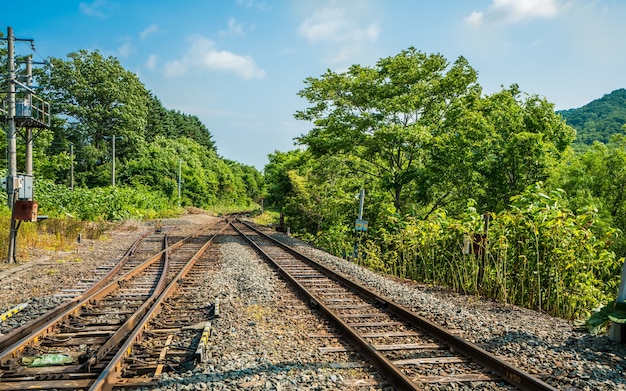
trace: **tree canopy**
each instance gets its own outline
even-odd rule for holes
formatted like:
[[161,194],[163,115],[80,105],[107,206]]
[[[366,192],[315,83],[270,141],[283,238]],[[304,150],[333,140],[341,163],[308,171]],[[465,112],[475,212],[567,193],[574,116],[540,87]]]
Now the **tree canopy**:
[[[34,169],[36,177],[69,186],[71,168],[73,168],[75,186],[89,188],[109,186],[111,182],[112,165],[115,158],[117,184],[160,193],[174,204],[179,202],[183,205],[212,206],[222,203],[247,206],[252,201],[259,201],[263,196],[263,178],[255,168],[218,157],[216,146],[208,129],[196,116],[165,108],[157,96],[147,90],[136,74],[125,69],[115,57],[106,57],[97,51],[82,50],[69,54],[64,58],[50,58],[45,66],[36,70],[37,84],[42,87],[42,95],[51,103],[53,119],[51,128],[37,132],[34,151],[35,160]],[[178,200],[178,181],[182,186],[182,195]],[[115,155],[111,148],[115,139]]]
[[[311,129],[297,138],[302,150],[273,153],[265,170],[270,199],[283,210],[286,224],[306,238],[331,251],[379,271],[434,284],[443,284],[467,293],[475,293],[568,317],[578,317],[612,296],[621,262],[614,251],[626,248],[617,228],[625,228],[623,186],[618,185],[624,171],[623,140],[615,139],[615,146],[596,145],[584,155],[576,155],[571,147],[576,132],[543,96],[524,94],[516,84],[484,96],[475,71],[462,56],[451,63],[439,54],[424,54],[412,47],[371,66],[354,65],[342,73],[329,70],[319,77],[307,78],[299,95],[307,100],[307,107],[295,113],[295,118],[310,122]],[[361,188],[367,190],[363,218],[369,222],[368,232],[355,231],[354,223],[359,206],[355,196]],[[461,250],[469,243],[469,254]]]
[[297,139],[314,157],[343,154],[354,170],[377,179],[379,187],[390,193],[396,210],[406,212],[424,209],[425,214],[441,206],[465,203],[468,198],[477,199],[483,208],[503,209],[510,197],[537,181],[546,179],[548,171],[572,140],[574,133],[554,112],[551,104],[535,95],[522,100],[517,85],[487,97],[482,96],[476,72],[462,56],[452,64],[439,54],[424,54],[412,47],[395,56],[381,59],[372,67],[353,65],[344,73],[328,71],[320,77],[306,79],[304,89],[298,94],[307,99],[311,106],[294,114],[297,119],[311,121],[315,127]]
[[380,59],[374,68],[354,65],[345,73],[328,72],[319,78],[308,78],[305,82],[306,86],[299,94],[310,102],[312,106],[296,113],[296,119],[312,121],[315,126],[309,133],[297,139],[315,155],[342,153],[351,155],[366,163],[365,168],[368,174],[376,176],[384,183],[384,187],[392,193],[395,207],[401,211],[412,196],[407,188],[410,184],[425,183],[424,173],[425,163],[429,158],[426,146],[437,129],[444,127],[450,111],[460,100],[480,92],[476,83],[476,73],[462,56],[451,66],[443,56],[436,54],[428,55],[409,47],[396,56]]

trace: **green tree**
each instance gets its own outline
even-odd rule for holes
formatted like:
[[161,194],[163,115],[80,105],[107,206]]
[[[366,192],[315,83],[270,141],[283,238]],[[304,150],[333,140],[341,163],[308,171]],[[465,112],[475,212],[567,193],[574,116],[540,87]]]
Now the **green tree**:
[[315,156],[343,153],[351,155],[366,163],[361,165],[367,173],[379,179],[383,187],[392,193],[395,207],[402,211],[410,200],[420,201],[425,204],[427,199],[414,200],[425,194],[407,190],[411,184],[423,189],[429,186],[425,166],[430,157],[427,146],[436,130],[444,126],[449,113],[459,100],[480,94],[480,88],[476,82],[477,74],[462,56],[451,65],[442,55],[421,53],[414,48],[409,48],[396,56],[380,59],[374,67],[352,66],[344,73],[327,72],[319,78],[306,78],[306,87],[298,93],[313,105],[295,114],[296,119],[312,121],[315,127],[307,134],[296,139]]
[[276,151],[268,156],[269,163],[264,168],[264,177],[266,185],[267,197],[267,206],[282,210],[288,199],[292,194],[292,185],[287,172],[298,168],[306,162],[305,152],[300,150],[294,150],[286,152]]
[[128,160],[124,166],[120,168],[119,177],[125,183],[140,187],[147,187],[166,195],[172,201],[178,198],[179,164],[181,169],[181,182],[182,186],[181,202],[183,206],[191,205],[199,207],[215,206],[219,204],[248,206],[251,198],[243,170],[238,164],[227,162],[219,158],[214,151],[208,149],[194,140],[184,137],[173,139],[157,136],[154,141],[142,145],[133,159]]
[[[568,159],[564,160],[549,182],[552,187],[562,188],[567,192],[570,202],[574,209],[581,210],[597,209],[599,218],[592,228],[600,235],[613,226],[626,233],[626,136],[620,135],[614,135],[611,141],[607,144],[596,142],[584,153],[569,155]],[[626,254],[626,238],[621,234],[614,246],[616,254]]]
[[57,140],[68,140],[76,145],[77,179],[81,184],[91,186],[108,184],[111,160],[111,137],[121,137],[117,142],[116,157],[123,161],[133,155],[145,138],[150,97],[148,92],[135,74],[124,69],[115,57],[104,58],[98,51],[91,52],[80,50],[67,56],[67,60],[51,58],[45,72],[41,72],[38,76],[41,83],[46,89],[46,97],[53,102],[54,114],[65,119],[62,127],[55,129]]
[[509,88],[482,98],[464,100],[452,110],[445,125],[434,132],[431,140],[432,160],[429,167],[435,193],[440,195],[433,208],[441,206],[444,196],[462,208],[468,198],[475,199],[480,210],[499,211],[507,208],[511,197],[520,193],[534,183],[547,180],[573,139],[576,132],[554,112],[554,105],[537,96],[530,96],[523,100],[517,84]]
[[265,195],[264,188],[264,182],[263,175],[255,167],[247,165],[234,161],[226,159],[225,162],[236,176],[242,180],[247,197],[250,199],[260,203]]
[[150,99],[148,105],[148,112],[146,128],[146,140],[151,142],[158,136],[169,138],[176,133],[174,119],[170,111],[164,107],[159,99],[154,95],[150,93]]

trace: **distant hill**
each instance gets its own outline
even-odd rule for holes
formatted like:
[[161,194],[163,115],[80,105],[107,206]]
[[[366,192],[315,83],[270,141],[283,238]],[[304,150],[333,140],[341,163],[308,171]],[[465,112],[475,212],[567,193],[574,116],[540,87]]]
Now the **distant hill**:
[[574,143],[574,148],[579,149],[591,144],[595,141],[606,143],[610,140],[611,136],[616,133],[625,133],[623,127],[626,123],[626,89],[619,89],[605,95],[599,99],[595,100],[580,108],[558,111],[556,112],[562,115],[569,125],[576,129],[577,133],[577,137]]

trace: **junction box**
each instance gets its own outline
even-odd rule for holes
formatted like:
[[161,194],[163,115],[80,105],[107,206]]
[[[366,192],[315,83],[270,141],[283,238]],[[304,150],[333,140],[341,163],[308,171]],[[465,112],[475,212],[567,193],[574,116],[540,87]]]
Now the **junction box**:
[[37,202],[28,200],[16,200],[14,206],[14,212],[13,210],[15,220],[28,221],[32,222],[37,221],[37,216],[38,206]]

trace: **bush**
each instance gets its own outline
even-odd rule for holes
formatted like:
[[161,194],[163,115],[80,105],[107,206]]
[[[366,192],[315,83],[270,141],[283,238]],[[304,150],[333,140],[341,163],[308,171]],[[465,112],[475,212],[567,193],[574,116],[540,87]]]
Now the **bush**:
[[482,231],[482,216],[471,207],[463,214],[453,217],[447,216],[444,210],[437,210],[424,220],[411,217],[401,217],[393,213],[387,213],[379,220],[384,222],[363,245],[357,261],[374,269],[397,276],[449,287],[465,293],[481,294],[500,301],[546,312],[552,315],[567,318],[585,318],[592,309],[612,300],[619,282],[619,271],[623,262],[609,249],[619,232],[610,228],[598,237],[591,230],[595,216],[593,209],[577,215],[567,208],[563,192],[557,190],[544,195],[540,185],[530,186],[522,195],[512,198],[512,208],[492,216],[485,255],[465,255],[462,251],[464,240],[470,234]]

